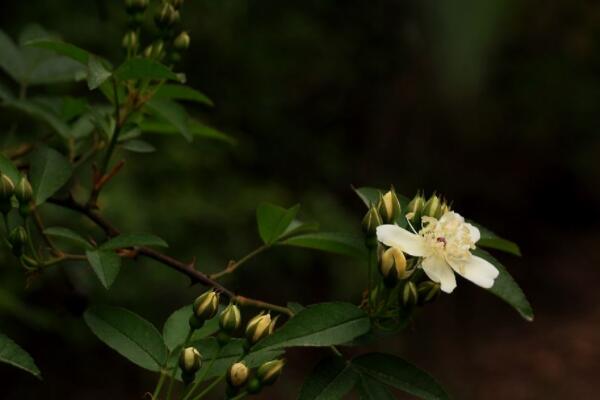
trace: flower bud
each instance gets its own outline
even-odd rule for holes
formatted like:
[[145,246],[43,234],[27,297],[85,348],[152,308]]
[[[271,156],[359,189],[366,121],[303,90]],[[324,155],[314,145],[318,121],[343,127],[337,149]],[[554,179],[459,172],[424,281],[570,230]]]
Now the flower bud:
[[159,59],[163,55],[164,49],[164,42],[161,40],[157,40],[152,44],[148,46],[144,49],[143,55],[147,58],[152,58]]
[[364,234],[368,237],[376,237],[376,228],[383,223],[379,213],[375,207],[371,207],[364,217],[362,223],[362,227]]
[[168,3],[164,3],[164,4],[158,11],[155,16],[155,22],[158,28],[162,29],[166,29],[171,27],[179,18],[179,14],[176,10],[172,5]]
[[451,211],[451,209],[448,203],[444,200],[442,203],[440,210],[440,214],[439,217],[443,216],[445,214],[450,211]]
[[441,202],[438,196],[434,194],[427,201],[423,209],[423,215],[425,216],[429,216],[434,218],[438,218],[440,217],[441,207]]
[[230,366],[227,372],[226,378],[229,385],[236,388],[242,387],[248,380],[249,374],[249,370],[247,366],[242,362],[237,362]]
[[270,314],[265,314],[262,312],[250,320],[246,326],[245,335],[249,344],[253,345],[263,338],[270,334],[271,322],[272,322]]
[[218,311],[219,303],[219,294],[213,290],[210,290],[201,295],[194,301],[193,306],[193,311],[195,316],[201,321],[205,321],[210,319],[214,317]]
[[122,46],[128,49],[132,49],[137,48],[138,44],[138,37],[136,32],[134,31],[128,31],[124,36],[122,42]]
[[402,295],[402,303],[407,307],[411,307],[417,304],[419,298],[416,285],[411,281],[407,281],[403,288]]
[[187,347],[182,350],[179,360],[179,365],[183,373],[194,374],[200,369],[201,365],[201,355],[197,349],[193,347]]
[[149,3],[149,0],[125,0],[125,5],[127,13],[132,14],[140,13],[145,11]]
[[270,335],[274,333],[276,326],[278,320],[280,316],[278,314],[276,317],[272,319],[271,323],[269,325],[268,335]]
[[432,281],[424,281],[418,285],[417,291],[418,293],[418,303],[421,305],[434,301],[440,294],[440,284]]
[[407,213],[406,215],[409,220],[413,222],[420,222],[420,221],[425,204],[425,200],[422,194],[418,193],[409,203],[407,207]]
[[173,43],[174,47],[179,50],[185,50],[189,47],[190,43],[190,37],[188,33],[184,31],[179,34],[175,39]]
[[257,371],[256,376],[260,382],[264,385],[270,385],[274,383],[278,378],[280,376],[285,363],[281,358],[277,360],[273,360],[265,363],[260,366]]
[[15,190],[15,186],[10,177],[4,174],[0,173],[0,201],[10,201],[10,199],[13,195]]
[[226,333],[231,334],[237,330],[241,325],[241,314],[239,308],[234,304],[229,304],[223,311],[220,316],[219,323],[221,330],[225,331]]
[[17,185],[15,189],[15,194],[20,204],[25,204],[30,202],[33,196],[33,192],[32,187],[28,180],[26,176],[23,175],[21,179]]
[[404,253],[399,248],[391,247],[383,252],[379,264],[379,268],[387,287],[395,287],[399,280],[405,278],[411,274],[406,271],[407,262]]
[[399,217],[401,213],[401,207],[400,202],[395,191],[393,186],[387,193],[381,196],[378,207],[379,213],[384,223],[394,223]]
[[19,226],[14,228],[10,233],[8,239],[12,247],[12,251],[15,256],[21,256],[25,244],[28,240],[28,234],[23,226]]
[[247,390],[249,394],[256,394],[260,392],[262,388],[261,382],[255,377],[251,379],[250,380],[246,389]]

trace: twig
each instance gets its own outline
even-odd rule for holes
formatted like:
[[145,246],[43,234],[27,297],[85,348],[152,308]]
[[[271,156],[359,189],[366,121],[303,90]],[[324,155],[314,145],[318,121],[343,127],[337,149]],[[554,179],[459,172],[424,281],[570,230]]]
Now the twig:
[[233,273],[237,269],[243,264],[250,259],[266,250],[271,247],[268,245],[262,245],[242,258],[238,262],[230,261],[227,267],[221,271],[210,275],[210,278],[215,280],[227,274]]

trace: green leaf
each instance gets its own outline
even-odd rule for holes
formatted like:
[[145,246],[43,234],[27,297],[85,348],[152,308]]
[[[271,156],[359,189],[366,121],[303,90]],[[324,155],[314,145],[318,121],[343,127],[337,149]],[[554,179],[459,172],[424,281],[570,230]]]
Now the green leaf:
[[296,205],[288,209],[283,208],[269,203],[261,203],[258,207],[256,212],[259,235],[265,244],[271,244],[277,241],[291,224],[299,210],[300,206]]
[[395,400],[396,398],[385,385],[365,375],[361,375],[358,384],[358,390],[360,394],[360,400]]
[[336,345],[346,343],[370,330],[370,321],[364,311],[352,304],[340,302],[315,304],[299,312],[293,317],[281,328],[254,346],[254,350],[269,349],[275,349],[289,347],[307,346],[318,347]]
[[77,233],[70,229],[62,227],[49,227],[44,230],[44,234],[48,236],[62,238],[67,239],[85,249],[92,249],[93,247],[88,240],[83,237]]
[[125,142],[121,144],[121,147],[126,150],[138,153],[151,153],[156,151],[156,148],[151,144],[145,141],[136,139],[134,140],[130,140]]
[[39,379],[41,379],[41,374],[32,357],[23,349],[12,340],[4,334],[0,333],[0,362],[6,363],[30,373]]
[[[214,139],[234,144],[236,141],[224,133],[219,131],[200,122],[190,118],[188,121],[188,130],[191,135],[209,139]],[[174,126],[171,123],[159,120],[145,120],[140,124],[140,128],[145,132],[149,133],[172,134],[180,133],[179,130]]]
[[94,56],[90,56],[88,60],[87,69],[87,82],[89,90],[93,90],[101,86],[111,75],[110,71],[104,64],[101,59]]
[[188,121],[189,123],[189,116],[183,107],[177,103],[167,99],[153,98],[146,103],[146,107],[151,110],[157,115],[163,118],[175,127],[180,134],[188,141],[192,141],[192,136],[189,130]]
[[12,180],[15,185],[20,181],[21,175],[18,170],[14,165],[11,160],[4,156],[5,155],[0,154],[0,172],[8,176]]
[[480,233],[480,239],[475,245],[489,248],[494,249],[518,256],[521,256],[521,252],[519,246],[515,243],[509,240],[500,237],[490,230],[476,223],[469,221],[479,229]]
[[70,137],[70,127],[57,116],[34,101],[16,99],[11,101],[5,101],[7,106],[18,110],[28,114],[46,123],[61,136],[66,139]]
[[22,79],[22,74],[25,69],[25,65],[21,51],[11,38],[2,31],[0,29],[0,68],[1,68],[16,81],[20,82]]
[[94,250],[92,251],[86,251],[86,256],[92,268],[98,277],[103,286],[107,289],[113,284],[120,270],[121,264],[121,258],[114,251],[102,250]]
[[187,86],[181,85],[168,84],[164,84],[156,91],[155,96],[168,99],[193,101],[210,106],[214,105],[212,101],[204,94],[194,89]]
[[27,42],[26,46],[46,49],[70,58],[82,64],[87,66],[90,53],[74,45],[54,39],[42,38],[44,39],[35,39]]
[[481,257],[494,265],[499,271],[499,276],[495,279],[493,287],[488,290],[509,304],[519,312],[523,318],[529,321],[533,321],[534,315],[533,310],[524,293],[503,265],[496,259],[484,250],[478,249],[472,251],[474,255]]
[[114,74],[118,79],[123,80],[149,79],[160,80],[167,79],[174,80],[178,80],[177,75],[171,71],[168,67],[156,61],[145,58],[131,58],[126,61],[117,68]]
[[282,234],[280,237],[280,240],[291,237],[306,233],[319,231],[319,224],[314,222],[302,222],[297,220],[293,220]]
[[52,148],[42,147],[34,152],[31,159],[31,166],[30,177],[34,195],[34,200],[36,205],[42,204],[68,182],[72,175],[72,166],[64,156]]
[[279,243],[286,245],[313,249],[325,251],[361,259],[367,258],[367,250],[364,244],[364,239],[344,233],[321,232],[319,233],[310,233],[296,236],[286,239]]
[[352,366],[362,374],[385,384],[395,387],[420,398],[427,400],[444,400],[450,398],[443,389],[430,375],[404,360],[398,357],[392,355],[379,353],[370,353],[355,358],[352,362]]
[[298,400],[333,400],[342,399],[354,386],[359,376],[350,366],[346,364],[345,360],[339,357],[333,357],[321,360],[303,384]]
[[168,247],[168,244],[162,239],[154,235],[145,233],[123,233],[109,240],[101,245],[100,248],[104,250],[111,250],[139,246],[149,246]]
[[107,345],[140,367],[153,371],[159,371],[166,362],[167,358],[167,349],[158,330],[149,322],[132,312],[122,308],[105,306],[93,306],[85,312],[84,319],[94,334]]
[[[187,305],[172,313],[166,321],[163,328],[163,335],[166,346],[171,351],[182,345],[190,331],[189,320],[192,315],[192,305]],[[213,318],[205,322],[201,328],[194,331],[191,340],[196,341],[216,333],[219,329],[219,314]]]

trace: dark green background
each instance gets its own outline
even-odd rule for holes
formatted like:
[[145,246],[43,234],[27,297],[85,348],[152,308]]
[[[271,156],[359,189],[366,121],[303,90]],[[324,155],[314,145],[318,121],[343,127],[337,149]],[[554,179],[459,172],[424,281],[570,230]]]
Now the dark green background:
[[[537,320],[528,324],[504,303],[462,280],[457,291],[427,308],[408,332],[377,345],[380,350],[400,354],[433,373],[457,399],[587,399],[595,397],[596,376],[600,366],[600,314],[598,310],[600,163],[599,108],[600,102],[600,6],[592,1],[443,0],[439,1],[355,1],[194,0],[184,4],[183,23],[193,40],[181,66],[191,85],[205,91],[217,104],[213,111],[199,107],[190,111],[238,139],[237,145],[198,140],[190,146],[182,138],[149,137],[159,151],[151,156],[126,154],[127,164],[119,179],[109,185],[100,202],[103,209],[123,230],[156,232],[171,244],[169,252],[185,260],[196,256],[201,270],[214,271],[260,244],[254,225],[254,209],[262,199],[288,206],[301,202],[303,219],[319,221],[324,230],[358,231],[363,208],[349,185],[395,186],[409,196],[418,189],[443,192],[459,212],[522,244],[523,258],[500,256],[531,299]],[[92,336],[78,316],[89,301],[120,304],[138,312],[159,325],[171,311],[192,300],[202,290],[163,266],[151,262],[127,263],[114,287],[106,293],[88,269],[74,264],[65,272],[77,287],[71,289],[64,273],[49,272],[24,290],[23,274],[5,255],[0,270],[0,327],[33,354],[46,379],[41,383],[19,371],[0,365],[2,399],[82,399],[137,398],[154,387],[153,377],[131,365]],[[366,270],[349,259],[299,250],[278,249],[253,260],[225,284],[236,290],[280,303],[290,300],[310,303],[333,299],[358,300]],[[28,23],[36,22],[76,44],[118,62],[126,18],[119,1],[32,1],[2,3],[0,27],[14,37]],[[319,357],[320,351],[292,352],[283,380],[260,398],[294,399],[302,379]],[[12,115],[2,110],[1,130],[6,130]],[[70,213],[53,217],[56,223],[75,218]],[[70,89],[85,96],[84,83]]]

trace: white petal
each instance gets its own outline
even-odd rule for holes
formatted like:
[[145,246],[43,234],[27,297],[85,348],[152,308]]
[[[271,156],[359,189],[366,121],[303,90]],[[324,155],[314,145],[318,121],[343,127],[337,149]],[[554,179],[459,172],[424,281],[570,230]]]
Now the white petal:
[[488,261],[480,257],[475,256],[471,256],[466,262],[462,263],[453,262],[449,260],[452,267],[457,273],[481,287],[486,288],[490,288],[493,286],[495,278],[499,275],[498,269]]
[[387,246],[400,248],[404,252],[410,255],[417,256],[423,256],[427,254],[425,240],[422,236],[412,233],[396,225],[388,224],[386,225],[377,226],[377,236],[378,240]]
[[473,225],[468,223],[465,224],[465,225],[469,230],[472,242],[474,243],[478,242],[481,236],[480,233],[479,229]]
[[453,271],[450,265],[441,257],[435,256],[423,258],[422,265],[423,269],[429,278],[433,281],[441,284],[441,290],[446,293],[451,293],[456,286],[456,279]]

